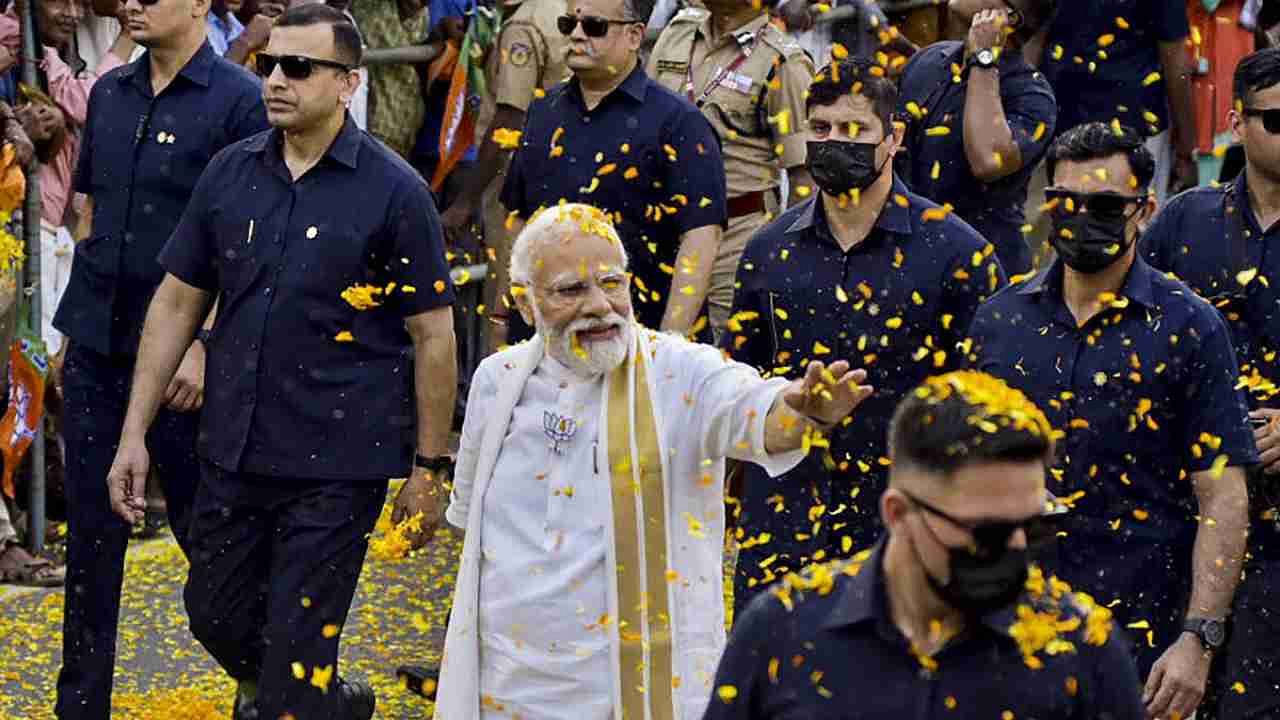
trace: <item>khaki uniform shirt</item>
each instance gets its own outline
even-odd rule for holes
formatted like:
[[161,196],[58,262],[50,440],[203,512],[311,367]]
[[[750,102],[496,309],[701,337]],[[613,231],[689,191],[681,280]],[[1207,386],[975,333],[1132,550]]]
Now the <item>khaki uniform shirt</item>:
[[486,62],[486,77],[489,93],[483,100],[477,125],[477,139],[482,140],[490,127],[498,104],[504,104],[526,112],[537,89],[548,89],[568,79],[571,73],[566,63],[569,41],[556,28],[556,17],[567,13],[567,0],[520,0],[508,4],[497,44]]
[[646,67],[650,76],[668,88],[695,101],[721,139],[729,197],[775,189],[780,184],[780,170],[805,164],[805,97],[814,73],[814,64],[795,41],[770,24],[768,14],[763,14],[730,33],[715,35],[710,11],[692,6],[679,12],[659,37]]

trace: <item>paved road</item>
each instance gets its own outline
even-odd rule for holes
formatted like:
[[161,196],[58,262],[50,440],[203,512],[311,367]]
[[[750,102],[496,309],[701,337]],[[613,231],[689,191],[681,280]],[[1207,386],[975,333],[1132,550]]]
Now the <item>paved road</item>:
[[[209,720],[229,717],[233,686],[189,633],[181,604],[181,590],[187,564],[171,538],[165,537],[132,545],[127,565],[116,675],[113,717],[131,720]],[[434,545],[419,556],[396,560],[371,558],[365,564],[354,606],[343,635],[341,674],[367,678],[378,692],[378,719],[399,720],[430,718],[431,705],[399,688],[393,673],[395,665],[406,660],[437,662],[443,641],[446,602],[453,585],[461,539],[440,532]],[[36,720],[53,717],[54,683],[59,665],[63,598],[61,590],[47,591],[0,587],[0,720]]]

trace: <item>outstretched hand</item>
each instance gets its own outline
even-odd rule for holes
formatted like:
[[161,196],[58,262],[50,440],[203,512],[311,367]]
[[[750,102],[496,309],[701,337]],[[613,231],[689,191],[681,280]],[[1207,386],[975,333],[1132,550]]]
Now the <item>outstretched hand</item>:
[[859,369],[851,370],[848,361],[839,360],[826,367],[820,360],[810,362],[802,379],[793,382],[783,395],[783,399],[792,410],[824,425],[832,425],[843,419],[875,391],[871,386],[862,384],[867,378],[866,370]]

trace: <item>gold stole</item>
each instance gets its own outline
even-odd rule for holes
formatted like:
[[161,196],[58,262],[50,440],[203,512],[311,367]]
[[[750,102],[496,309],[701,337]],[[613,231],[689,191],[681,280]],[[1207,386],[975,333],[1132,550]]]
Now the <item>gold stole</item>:
[[[646,376],[643,346],[636,340],[630,358],[611,373],[609,384],[608,453],[611,481],[620,646],[620,680],[622,717],[627,720],[674,720],[671,620],[667,582],[667,509],[661,464],[662,459]],[[638,467],[633,466],[632,458],[638,458]]]

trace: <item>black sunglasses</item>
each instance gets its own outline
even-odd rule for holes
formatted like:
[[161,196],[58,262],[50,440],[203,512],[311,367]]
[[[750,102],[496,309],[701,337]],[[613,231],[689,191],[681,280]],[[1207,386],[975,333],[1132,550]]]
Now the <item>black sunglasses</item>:
[[138,0],[139,4],[145,7],[153,6],[158,4],[159,0]]
[[1088,213],[1096,218],[1115,220],[1128,218],[1130,214],[1126,211],[1131,204],[1141,203],[1142,197],[1110,192],[1081,193],[1057,188],[1049,188],[1045,190],[1045,198],[1052,206],[1048,209],[1052,215],[1069,216],[1078,213],[1083,209],[1087,209]]
[[598,16],[586,16],[562,15],[556,18],[557,27],[560,33],[566,37],[571,35],[580,21],[581,22],[584,34],[592,38],[598,38],[607,35],[610,25],[622,25],[635,24],[639,22],[635,20],[625,20],[611,19]]
[[984,559],[1001,554],[1007,546],[1012,535],[1019,529],[1024,530],[1029,546],[1040,543],[1056,534],[1056,526],[1049,516],[1040,514],[1018,521],[995,520],[975,522],[962,520],[910,494],[903,491],[910,501],[918,507],[942,518],[952,524],[969,532],[974,538],[974,554]]
[[334,68],[348,73],[352,68],[348,65],[334,61],[312,58],[296,55],[289,55],[275,56],[260,52],[256,56],[256,68],[259,75],[264,78],[270,77],[278,65],[286,78],[294,80],[304,80],[310,77],[317,66]]
[[1271,134],[1280,134],[1280,108],[1261,109],[1259,108],[1243,108],[1243,114],[1247,117],[1261,117],[1266,131]]

